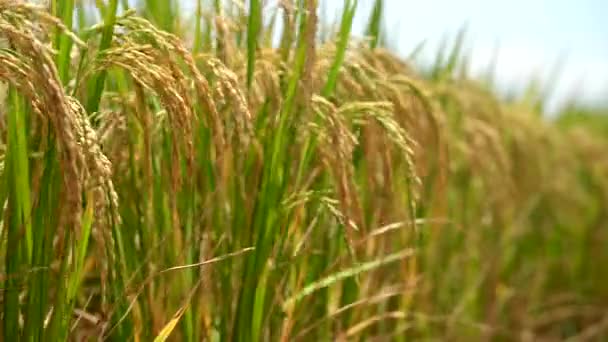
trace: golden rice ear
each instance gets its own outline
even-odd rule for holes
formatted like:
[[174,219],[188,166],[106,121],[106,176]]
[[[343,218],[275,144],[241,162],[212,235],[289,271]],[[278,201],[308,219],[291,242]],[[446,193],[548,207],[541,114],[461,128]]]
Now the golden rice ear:
[[[171,67],[173,71],[180,75],[179,67],[176,63],[176,59],[171,55],[174,54],[182,60],[186,67],[190,79],[193,83],[196,96],[192,97],[201,103],[210,117],[210,124],[214,132],[215,143],[218,149],[218,154],[222,154],[222,150],[225,146],[224,127],[220,118],[208,83],[197,67],[191,53],[186,48],[178,37],[170,33],[159,30],[145,19],[130,15],[119,20],[117,24],[128,30],[127,36],[129,41],[135,44],[146,44],[148,40],[161,49],[163,54],[163,58]],[[139,38],[144,39],[141,42]]]
[[95,208],[95,212],[98,217],[95,222],[103,227],[105,232],[112,222],[120,224],[120,217],[118,213],[118,198],[112,180],[112,164],[102,150],[97,133],[92,127],[87,116],[86,111],[80,103],[74,98],[68,96],[67,100],[72,112],[76,115],[77,123],[77,130],[78,142],[84,155],[88,176],[85,182],[85,191],[91,191],[96,204]]
[[[102,258],[102,279],[107,270],[108,264],[115,260],[112,235],[109,226],[120,222],[118,211],[118,199],[112,180],[112,165],[101,149],[97,135],[91,126],[85,110],[77,100],[67,95],[59,79],[53,58],[53,52],[39,37],[39,30],[60,29],[79,45],[83,44],[56,19],[48,14],[44,9],[25,4],[3,2],[0,6],[0,36],[6,38],[8,47],[0,50],[0,78],[5,80],[23,94],[29,101],[37,119],[43,122],[50,122],[58,147],[58,154],[63,184],[60,212],[56,249],[60,254],[64,254],[64,234],[74,231],[76,242],[80,237],[83,212],[83,194],[87,194],[87,200],[93,202],[94,214],[93,235],[97,241]],[[33,184],[39,182],[35,177]],[[42,130],[43,138],[46,133]],[[104,279],[101,286],[105,286]]]
[[56,19],[52,17],[41,8],[17,2],[1,2],[0,7],[0,35],[7,41],[9,48],[0,50],[0,77],[21,92],[30,102],[33,110],[41,119],[50,121],[59,146],[59,159],[64,175],[63,179],[65,202],[60,220],[60,227],[79,228],[82,214],[82,193],[84,182],[88,179],[87,164],[84,148],[79,140],[79,118],[63,88],[59,79],[53,58],[53,51],[38,37],[41,29],[49,30],[57,28],[63,30],[77,42],[81,42]]
[[340,115],[340,110],[327,100],[319,96],[314,96],[312,104],[312,108],[321,120],[319,124],[313,126],[319,139],[318,147],[328,171],[333,175],[337,196],[341,205],[341,211],[345,217],[344,227],[348,243],[352,247],[357,238],[358,232],[364,223],[356,188],[353,182],[353,176],[352,153],[357,140],[350,130],[344,116]]
[[206,63],[209,69],[215,78],[215,82],[216,98],[222,108],[226,108],[226,116],[231,119],[229,124],[235,127],[236,138],[240,145],[239,147],[241,151],[245,151],[253,138],[253,132],[252,123],[253,117],[249,109],[247,101],[236,74],[226,67],[223,63],[216,59],[210,58]]

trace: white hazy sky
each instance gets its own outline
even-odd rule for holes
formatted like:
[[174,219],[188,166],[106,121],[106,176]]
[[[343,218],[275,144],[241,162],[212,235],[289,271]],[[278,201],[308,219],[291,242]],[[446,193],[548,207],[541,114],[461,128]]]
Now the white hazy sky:
[[[563,67],[551,103],[554,108],[567,98],[573,96],[586,103],[608,103],[608,0],[431,0],[421,1],[399,0],[385,0],[385,24],[391,44],[404,56],[413,50],[421,41],[426,40],[426,47],[421,56],[421,62],[430,61],[444,35],[453,39],[461,27],[467,25],[467,37],[466,46],[471,53],[473,72],[485,70],[497,50],[497,80],[502,89],[521,89],[534,76],[546,79],[559,60],[563,59]],[[358,33],[362,32],[374,2],[373,0],[360,0],[354,30]],[[344,3],[340,0],[322,0],[321,4],[326,7],[328,16],[333,19]]]

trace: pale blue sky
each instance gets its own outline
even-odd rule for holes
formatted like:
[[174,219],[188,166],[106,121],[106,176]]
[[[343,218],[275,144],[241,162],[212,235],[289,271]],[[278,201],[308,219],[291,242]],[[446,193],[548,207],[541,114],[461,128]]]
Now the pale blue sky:
[[[454,37],[459,29],[466,24],[467,28],[467,46],[472,53],[472,69],[478,71],[485,70],[498,46],[497,79],[503,89],[519,89],[535,75],[546,78],[560,58],[564,59],[564,66],[552,102],[553,108],[568,96],[574,95],[579,100],[590,103],[606,103],[608,99],[608,0],[432,0],[420,1],[398,0],[385,0],[385,24],[392,42],[401,54],[406,55],[421,41],[427,40],[425,52],[421,60],[430,60],[444,36]],[[360,0],[354,31],[361,33],[373,5],[374,0]],[[343,0],[321,0],[331,18],[342,6]]]

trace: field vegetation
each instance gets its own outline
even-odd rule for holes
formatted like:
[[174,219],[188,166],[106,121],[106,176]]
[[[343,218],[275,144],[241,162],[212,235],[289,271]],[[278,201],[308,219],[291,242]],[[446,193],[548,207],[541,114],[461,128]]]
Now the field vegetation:
[[406,59],[384,48],[391,34],[382,27],[383,0],[376,0],[363,38],[350,33],[358,1],[345,0],[343,13],[333,20],[322,15],[317,0],[253,1],[195,1],[193,15],[179,9],[179,1],[116,1],[52,0],[46,5],[4,0],[0,2],[0,79],[3,83],[0,125],[0,203],[2,207],[0,249],[1,333],[5,341],[111,340],[116,341],[315,341],[348,340],[374,341],[443,340],[470,341],[602,340],[608,338],[608,118],[601,110],[572,104],[550,119],[543,115],[545,92],[537,88],[509,101],[498,95],[489,82],[470,76],[461,34],[439,51],[433,66],[422,70]]

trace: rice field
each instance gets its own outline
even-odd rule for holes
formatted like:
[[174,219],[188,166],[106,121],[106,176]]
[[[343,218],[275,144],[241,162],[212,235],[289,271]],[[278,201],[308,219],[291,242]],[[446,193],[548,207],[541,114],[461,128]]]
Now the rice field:
[[1,335],[3,341],[411,341],[602,341],[608,337],[608,112],[573,104],[551,119],[543,115],[544,95],[539,88],[507,101],[489,83],[470,76],[461,35],[439,52],[430,68],[421,68],[388,50],[382,22],[382,0],[376,0],[363,38],[351,34],[357,0],[346,0],[340,18],[323,17],[317,0],[260,1],[195,1],[193,14],[179,10],[178,1],[119,1],[51,0],[46,6],[17,0],[1,0],[0,9],[0,201],[2,205],[0,240]]

